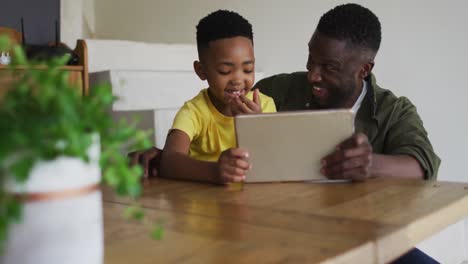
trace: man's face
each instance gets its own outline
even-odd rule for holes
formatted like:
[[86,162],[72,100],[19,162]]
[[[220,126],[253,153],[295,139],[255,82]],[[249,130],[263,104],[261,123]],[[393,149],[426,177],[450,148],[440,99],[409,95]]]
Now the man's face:
[[324,36],[315,31],[309,43],[309,52],[307,64],[308,76],[308,81],[311,87],[313,96],[317,103],[323,108],[351,108],[359,95],[361,91],[362,83],[362,74],[363,66],[359,51],[346,45],[346,41],[338,40]]

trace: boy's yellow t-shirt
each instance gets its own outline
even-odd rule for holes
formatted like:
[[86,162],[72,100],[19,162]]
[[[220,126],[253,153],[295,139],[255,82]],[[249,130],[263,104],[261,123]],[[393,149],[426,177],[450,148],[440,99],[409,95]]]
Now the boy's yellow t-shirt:
[[[231,148],[236,147],[236,140],[234,124],[234,118],[226,116],[220,113],[211,102],[208,93],[208,89],[203,89],[197,96],[186,102],[176,115],[171,129],[177,129],[183,131],[188,135],[191,142],[190,146],[189,155],[195,159],[207,161],[217,161],[221,153],[225,150]],[[262,111],[263,113],[276,112],[276,108],[273,99],[259,92]],[[252,100],[254,92],[250,91],[246,96],[248,99]]]

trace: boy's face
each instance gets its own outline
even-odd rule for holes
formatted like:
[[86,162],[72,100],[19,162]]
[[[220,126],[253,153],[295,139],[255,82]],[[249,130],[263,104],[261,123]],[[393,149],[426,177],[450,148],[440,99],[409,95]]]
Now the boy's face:
[[209,85],[209,89],[214,105],[224,113],[224,108],[229,107],[232,99],[241,95],[246,95],[253,86],[254,80],[255,61],[252,41],[245,37],[233,37],[209,42],[209,47],[203,51],[201,62],[195,62],[195,70],[197,74],[202,80],[206,79]]

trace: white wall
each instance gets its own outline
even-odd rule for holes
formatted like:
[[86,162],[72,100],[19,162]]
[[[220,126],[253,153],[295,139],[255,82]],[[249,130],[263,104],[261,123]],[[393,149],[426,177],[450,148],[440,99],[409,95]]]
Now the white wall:
[[83,32],[82,27],[83,21],[82,17],[83,11],[82,0],[61,0],[60,4],[61,6],[61,41],[68,45],[71,49],[75,48],[76,40],[83,36]]
[[[465,151],[468,147],[468,126],[465,103],[468,97],[468,91],[465,79],[468,68],[464,63],[468,58],[468,34],[466,28],[468,24],[468,1],[462,0],[432,1],[416,0],[370,1],[356,1],[373,10],[381,20],[383,32],[383,41],[376,63],[375,73],[381,86],[392,90],[398,95],[408,96],[418,108],[436,151],[443,160],[439,173],[439,180],[468,181],[465,168],[466,156]],[[288,1],[270,0],[229,1],[225,0],[170,1],[156,0],[97,0],[95,8],[95,21],[96,33],[99,38],[124,39],[153,42],[180,43],[195,43],[195,26],[200,18],[212,11],[222,8],[238,11],[253,24],[257,62],[257,69],[269,74],[304,70],[307,56],[307,43],[321,15],[335,5],[345,1],[315,0],[292,0]],[[467,248],[465,240],[468,235],[464,223],[459,223],[422,245],[445,263],[455,263],[465,257]],[[462,241],[465,245],[465,250],[457,244],[452,251],[441,251],[447,245],[452,245],[453,241]]]
[[[441,2],[418,0],[395,0],[393,1],[356,1],[372,9],[380,18],[383,30],[383,39],[381,49],[377,58],[375,72],[381,86],[393,90],[396,94],[408,96],[417,106],[437,152],[443,160],[439,175],[440,180],[468,181],[468,176],[464,175],[464,149],[468,147],[468,118],[463,121],[464,101],[468,94],[464,77],[468,68],[464,63],[468,56],[468,34],[466,28],[468,17],[465,13],[468,8],[468,2],[463,0],[452,0]],[[181,43],[195,43],[195,26],[200,18],[212,11],[220,8],[236,10],[250,20],[254,27],[257,68],[267,74],[304,70],[307,56],[307,43],[320,17],[323,13],[342,1],[312,1],[308,0],[276,1],[259,0],[243,1],[204,0],[194,1],[174,0],[170,1],[154,0],[98,0],[96,4],[96,31],[99,38],[134,40],[152,42]]]
[[96,37],[95,19],[96,17],[95,12],[96,0],[83,0],[83,15],[82,13],[83,21],[83,25],[82,23],[84,35],[83,37],[88,38],[92,38]]
[[70,48],[74,49],[76,45],[76,40],[86,38],[91,38],[95,37],[95,0],[61,0],[60,4],[61,10],[61,41],[67,44]]

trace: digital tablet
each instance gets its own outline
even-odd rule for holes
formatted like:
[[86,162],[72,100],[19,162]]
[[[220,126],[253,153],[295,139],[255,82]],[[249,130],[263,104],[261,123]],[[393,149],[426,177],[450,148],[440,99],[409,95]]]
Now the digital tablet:
[[321,165],[320,160],[334,150],[339,143],[348,138],[354,133],[354,114],[348,110],[321,110],[317,111],[303,111],[261,114],[255,115],[240,115],[235,117],[235,122],[237,146],[249,150],[249,157],[252,167],[246,176],[245,182],[305,181],[327,179],[320,172]]

